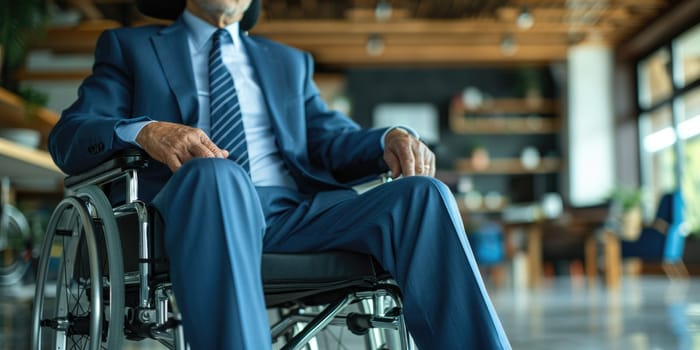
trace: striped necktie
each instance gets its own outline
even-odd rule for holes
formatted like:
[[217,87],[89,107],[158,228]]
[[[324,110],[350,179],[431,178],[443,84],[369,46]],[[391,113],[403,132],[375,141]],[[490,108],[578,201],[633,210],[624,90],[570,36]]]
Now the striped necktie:
[[224,63],[222,57],[221,43],[233,41],[230,35],[225,29],[218,29],[214,34],[212,40],[212,46],[209,57],[210,112],[211,128],[211,140],[220,148],[229,151],[229,157],[250,173],[249,160],[241,110],[233,78]]

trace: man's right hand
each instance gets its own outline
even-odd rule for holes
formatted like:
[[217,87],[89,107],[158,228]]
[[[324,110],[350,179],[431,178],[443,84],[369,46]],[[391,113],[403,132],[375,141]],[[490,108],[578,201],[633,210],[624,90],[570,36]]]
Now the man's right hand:
[[195,128],[180,124],[167,122],[152,122],[143,127],[137,136],[136,141],[152,158],[165,164],[174,172],[190,159],[199,157],[208,158],[227,158],[229,154],[228,151],[219,149],[201,129]]

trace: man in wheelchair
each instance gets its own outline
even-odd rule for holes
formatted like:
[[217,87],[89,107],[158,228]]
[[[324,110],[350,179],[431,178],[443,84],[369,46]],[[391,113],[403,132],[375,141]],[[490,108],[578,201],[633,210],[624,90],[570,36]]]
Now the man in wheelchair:
[[[261,257],[264,253],[294,253],[338,250],[371,254],[391,275],[402,291],[406,324],[419,349],[500,349],[511,348],[486,292],[466,237],[460,214],[449,189],[435,178],[435,159],[433,153],[408,128],[361,129],[343,114],[328,109],[313,81],[313,63],[309,54],[246,33],[256,20],[260,5],[258,0],[191,0],[183,1],[141,1],[142,9],[157,8],[151,15],[175,19],[173,24],[111,30],[102,34],[97,43],[93,73],[81,84],[78,100],[65,111],[50,135],[49,149],[57,165],[69,175],[80,174],[99,165],[125,149],[139,147],[153,160],[139,172],[138,197],[154,206],[164,221],[164,243],[175,298],[182,315],[185,337],[192,349],[271,349],[270,332],[261,280]],[[389,171],[397,179],[358,195],[349,184]],[[124,201],[120,191],[112,191],[112,202]]]

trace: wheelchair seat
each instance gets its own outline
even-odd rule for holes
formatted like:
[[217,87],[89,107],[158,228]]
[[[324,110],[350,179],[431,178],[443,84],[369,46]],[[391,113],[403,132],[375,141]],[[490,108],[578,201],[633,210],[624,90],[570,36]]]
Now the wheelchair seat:
[[297,300],[304,300],[307,305],[325,304],[337,298],[338,292],[344,293],[349,289],[369,289],[383,281],[389,279],[390,275],[381,268],[372,256],[362,254],[339,251],[318,253],[292,254],[264,253],[262,261],[262,275],[265,300],[268,307],[273,307],[281,305]]
[[[148,166],[149,158],[137,150],[127,150],[92,170],[64,179],[68,194],[53,213],[42,246],[32,320],[32,349],[45,349],[49,343],[52,349],[79,348],[121,348],[123,339],[137,340],[151,337],[171,349],[186,349],[177,303],[171,289],[166,259],[162,245],[162,223],[154,209],[138,199],[138,172]],[[366,337],[367,348],[376,350],[390,348],[408,349],[412,347],[402,316],[401,294],[389,275],[370,255],[339,251],[286,254],[265,252],[262,257],[262,276],[265,301],[268,309],[278,309],[280,320],[271,326],[272,340],[284,339],[283,349],[300,349],[313,342],[328,325],[346,326],[351,332]],[[105,193],[116,188],[126,190],[126,202],[119,204],[110,203]],[[58,277],[52,280],[50,270],[54,267],[59,262]],[[347,312],[350,304],[358,305],[358,312]]]

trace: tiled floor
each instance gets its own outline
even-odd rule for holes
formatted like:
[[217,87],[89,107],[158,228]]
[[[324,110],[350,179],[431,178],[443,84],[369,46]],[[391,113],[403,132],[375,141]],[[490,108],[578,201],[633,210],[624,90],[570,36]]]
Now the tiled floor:
[[500,290],[492,292],[494,302],[514,349],[542,350],[561,349],[670,350],[681,350],[700,349],[700,279],[693,279],[683,282],[672,282],[661,276],[625,280],[622,286],[615,290],[608,290],[600,286],[586,286],[583,280],[573,280],[566,278],[546,281],[541,289],[524,291]]
[[[546,280],[542,288],[534,289],[493,288],[490,292],[514,349],[541,350],[626,349],[641,350],[681,350],[700,349],[700,277],[683,282],[671,282],[664,277],[645,277],[637,279],[626,279],[618,290],[608,290],[602,285],[588,286],[583,280],[564,278]],[[28,348],[31,288],[4,289],[0,295],[0,350],[19,350]],[[128,345],[128,349],[165,349],[152,343],[141,342]],[[356,338],[344,346],[331,349],[359,349],[358,342]],[[346,332],[343,336],[346,340],[352,337]]]

